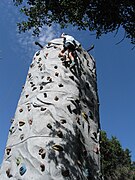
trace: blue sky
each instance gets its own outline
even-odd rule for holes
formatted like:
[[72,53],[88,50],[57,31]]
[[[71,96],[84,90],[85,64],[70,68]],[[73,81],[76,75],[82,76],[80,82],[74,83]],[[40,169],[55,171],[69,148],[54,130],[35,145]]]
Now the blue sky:
[[[91,53],[94,57],[97,65],[98,85],[98,89],[100,104],[100,114],[101,128],[106,131],[109,137],[112,135],[117,137],[120,141],[124,149],[125,148],[129,148],[132,152],[132,159],[135,160],[135,144],[134,140],[135,134],[134,128],[135,124],[135,105],[134,107],[135,99],[135,83],[134,79],[135,75],[135,57],[134,50],[131,50],[132,46],[128,40],[124,40],[120,45],[116,45],[122,38],[124,34],[121,29],[115,39],[113,34],[106,35],[97,40],[87,31],[78,31],[72,27],[61,31],[57,25],[50,28],[44,27],[38,41],[44,45],[50,40],[59,36],[63,31],[75,37],[81,43],[84,48],[88,49],[92,43],[96,46]],[[0,0],[0,15],[1,19],[0,38],[0,164],[3,158],[4,149],[6,145],[11,118],[13,118],[20,95],[22,87],[25,81],[29,66],[32,60],[34,53],[39,49],[33,44],[36,38],[32,37],[30,32],[25,34],[18,34],[17,31],[16,23],[20,18],[17,8],[12,6],[11,0]]]

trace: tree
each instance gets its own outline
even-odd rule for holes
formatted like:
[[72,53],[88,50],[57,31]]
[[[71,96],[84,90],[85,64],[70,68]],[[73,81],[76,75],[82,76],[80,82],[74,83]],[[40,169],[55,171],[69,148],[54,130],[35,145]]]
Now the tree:
[[108,140],[106,132],[102,131],[101,134],[101,153],[102,171],[103,175],[105,179],[106,180],[131,180],[135,179],[135,168],[134,163],[131,162],[131,157],[129,149],[123,149],[120,143],[116,137],[111,137],[113,138],[109,139]]
[[82,29],[84,30],[89,29],[89,31],[96,33],[96,37],[99,38],[103,34],[116,31],[116,35],[121,26],[125,32],[124,38],[129,38],[132,44],[135,44],[135,1],[131,0],[84,0],[86,1],[78,0],[40,0],[12,0],[16,6],[21,6],[19,10],[27,16],[26,20],[18,23],[19,31],[24,32],[29,29],[33,28],[34,35],[38,35],[42,26],[45,25],[51,26],[53,22],[54,23],[59,23],[62,28],[66,27],[70,24],[77,26],[79,30]]

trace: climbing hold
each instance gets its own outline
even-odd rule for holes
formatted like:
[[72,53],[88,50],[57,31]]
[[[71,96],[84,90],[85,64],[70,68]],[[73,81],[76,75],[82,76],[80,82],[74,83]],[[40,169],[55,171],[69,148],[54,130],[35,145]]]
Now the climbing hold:
[[81,125],[80,120],[80,118],[78,117],[76,117],[76,120],[79,125]]
[[26,170],[27,170],[25,165],[23,164],[20,168],[20,170],[19,171],[21,176],[25,174]]
[[74,76],[70,76],[68,77],[74,81]]
[[66,122],[66,120],[64,119],[62,119],[60,120],[61,124],[65,124]]
[[99,147],[97,146],[95,146],[93,151],[97,154],[99,154]]
[[44,93],[44,98],[48,97],[47,96],[47,93]]
[[82,163],[78,160],[77,159],[77,164],[80,166],[82,166]]
[[83,175],[88,178],[89,176],[90,178],[90,174],[88,169],[84,169],[83,171]]
[[46,53],[45,56],[46,59],[49,53]]
[[20,110],[19,108],[19,112],[23,112],[23,111],[22,107]]
[[20,134],[20,139],[23,140],[24,138],[24,134],[22,134],[21,136]]
[[7,155],[9,155],[11,151],[11,148],[9,146],[7,149],[6,147],[6,151]]
[[33,84],[33,82],[30,82],[30,84]]
[[31,126],[33,121],[32,122],[31,118],[29,121],[28,119],[28,122]]
[[72,114],[71,106],[69,104],[67,107],[68,111]]
[[57,136],[61,138],[63,137],[63,134],[61,130],[60,129],[57,133]]
[[56,144],[52,146],[53,149],[57,151],[63,151],[63,147],[59,145]]
[[49,129],[52,129],[52,127],[50,123],[48,123],[47,126]]
[[39,50],[36,54],[37,57],[40,53],[40,52]]
[[54,66],[55,69],[59,68],[57,67],[59,66]]
[[35,66],[34,65],[33,62],[30,66],[31,68]]
[[45,149],[41,148],[39,150],[39,155],[41,155],[42,159],[44,159],[46,154]]
[[47,77],[47,80],[50,82],[52,82],[52,78],[51,77]]
[[57,86],[62,87],[63,87],[63,84],[60,84]]
[[10,170],[9,168],[6,172],[6,173],[9,178],[13,177],[10,172]]
[[84,112],[82,112],[82,115],[87,122],[88,118],[88,117],[86,113]]
[[19,121],[19,126],[22,126],[26,123],[24,121]]
[[21,157],[17,157],[19,158],[16,158],[16,163],[18,167],[21,162]]
[[29,112],[31,110],[31,106],[29,105],[27,107]]
[[39,58],[38,61],[41,61],[43,59]]
[[28,73],[28,78],[31,78],[32,74],[31,76],[31,73]]
[[95,132],[91,133],[94,135],[95,139],[97,139],[97,133]]
[[43,86],[40,86],[40,90],[44,89],[43,88]]
[[16,131],[15,127],[11,127],[11,129],[9,129],[10,134],[12,134]]
[[61,172],[64,177],[70,176],[69,175],[69,170],[67,169],[62,169]]
[[93,115],[91,111],[90,112],[89,110],[88,115],[91,119],[93,119]]
[[55,76],[57,76],[58,78],[59,73],[57,72],[56,71]]
[[36,84],[32,84],[31,87],[34,87],[35,85]]
[[37,87],[35,87],[31,90],[33,91],[37,89]]
[[27,99],[29,95],[30,94],[28,94],[24,96],[26,97]]
[[10,121],[12,124],[14,121],[13,117]]
[[46,109],[47,108],[41,107],[41,111],[45,111]]
[[60,100],[59,99],[57,96],[53,99],[56,101]]
[[42,159],[44,159],[46,154],[47,153],[42,153],[41,155]]
[[42,164],[40,166],[42,172],[45,171],[45,166],[46,165]]
[[40,68],[40,71],[42,71],[42,68]]
[[42,82],[41,84],[44,86],[49,83],[47,82]]

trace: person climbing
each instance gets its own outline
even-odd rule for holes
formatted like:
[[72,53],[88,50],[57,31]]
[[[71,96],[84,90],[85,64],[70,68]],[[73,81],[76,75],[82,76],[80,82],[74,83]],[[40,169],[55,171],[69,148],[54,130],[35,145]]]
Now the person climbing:
[[75,64],[74,52],[77,46],[78,48],[80,45],[81,44],[77,41],[71,36],[64,33],[62,33],[61,36],[61,38],[64,38],[64,43],[63,48],[59,54],[59,57],[65,57],[64,52],[65,54],[66,49],[68,52],[68,56],[69,58],[72,62],[71,66],[70,67],[70,68],[74,66]]

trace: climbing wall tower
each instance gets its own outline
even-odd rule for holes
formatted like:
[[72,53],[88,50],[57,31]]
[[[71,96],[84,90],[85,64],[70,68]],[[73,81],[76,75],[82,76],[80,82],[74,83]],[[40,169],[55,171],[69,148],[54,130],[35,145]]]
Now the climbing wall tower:
[[0,180],[51,180],[94,180],[99,179],[100,165],[100,160],[99,137],[100,132],[99,117],[99,105],[97,91],[95,64],[94,59],[80,46],[75,52],[75,66],[70,67],[70,62],[66,53],[64,58],[58,56],[63,46],[63,39],[61,38],[51,40],[48,44],[35,54],[32,62],[30,66],[25,85],[22,92],[11,127],[9,131],[8,139],[3,162],[0,171]]

